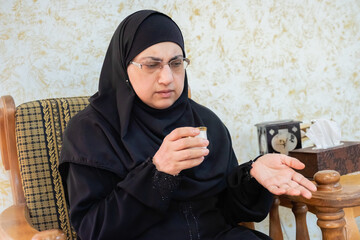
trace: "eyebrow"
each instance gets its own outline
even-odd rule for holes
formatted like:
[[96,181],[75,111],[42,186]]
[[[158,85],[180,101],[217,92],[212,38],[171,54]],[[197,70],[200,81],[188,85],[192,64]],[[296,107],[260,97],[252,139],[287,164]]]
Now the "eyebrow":
[[[139,60],[150,59],[155,61],[159,61],[162,62],[163,60],[161,58],[150,56],[146,56],[148,57],[144,57]],[[169,60],[169,62],[175,59],[183,57],[183,55],[177,55],[173,57]]]

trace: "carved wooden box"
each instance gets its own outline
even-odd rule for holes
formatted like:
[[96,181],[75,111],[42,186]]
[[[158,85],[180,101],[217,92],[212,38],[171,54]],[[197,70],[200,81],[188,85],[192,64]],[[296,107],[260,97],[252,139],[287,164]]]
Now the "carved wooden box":
[[298,171],[303,175],[308,178],[312,178],[314,174],[318,171],[328,169],[338,171],[342,175],[353,172],[360,171],[360,142],[342,142],[342,145],[326,149],[314,149],[314,147],[303,148],[294,150],[289,152],[289,155],[298,159],[306,165],[305,169]]

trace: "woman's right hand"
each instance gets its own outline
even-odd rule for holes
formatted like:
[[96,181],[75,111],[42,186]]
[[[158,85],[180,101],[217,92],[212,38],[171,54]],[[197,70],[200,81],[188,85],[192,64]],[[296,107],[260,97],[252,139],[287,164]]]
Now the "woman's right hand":
[[209,151],[206,147],[210,144],[208,140],[203,138],[196,138],[195,136],[199,135],[201,131],[197,128],[191,127],[182,127],[174,130],[164,138],[163,142],[158,150],[155,154],[153,158],[153,163],[158,171],[164,172],[171,175],[175,175],[179,174],[182,170],[191,168],[200,165],[203,161],[205,156],[209,155]]

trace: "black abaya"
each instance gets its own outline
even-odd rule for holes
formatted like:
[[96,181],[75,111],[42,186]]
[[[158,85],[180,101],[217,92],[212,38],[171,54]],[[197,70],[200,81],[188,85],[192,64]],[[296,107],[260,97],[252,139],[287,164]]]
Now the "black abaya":
[[[160,29],[167,29],[158,26],[157,41],[172,41],[179,44],[185,54],[181,32],[171,19],[160,13],[147,10],[132,14],[121,23],[114,34],[105,58],[100,78],[99,90],[90,100],[90,105],[71,119],[65,131],[59,169],[66,189],[70,210],[70,219],[78,235],[82,239],[131,239],[182,239],[267,239],[265,235],[235,225],[240,221],[260,221],[266,217],[272,202],[272,195],[254,180],[246,178],[248,169],[243,166],[238,166],[233,150],[230,136],[225,126],[213,112],[188,98],[187,79],[185,75],[183,92],[177,101],[169,108],[160,110],[151,108],[138,99],[127,79],[126,63],[132,53],[131,49],[137,30],[143,21],[155,15],[160,25],[164,22],[173,29],[175,35],[162,34]],[[209,147],[210,153],[200,165],[191,169],[184,170],[176,177],[157,171],[151,160],[163,141],[164,137],[176,128],[184,126],[206,126],[208,130]]]

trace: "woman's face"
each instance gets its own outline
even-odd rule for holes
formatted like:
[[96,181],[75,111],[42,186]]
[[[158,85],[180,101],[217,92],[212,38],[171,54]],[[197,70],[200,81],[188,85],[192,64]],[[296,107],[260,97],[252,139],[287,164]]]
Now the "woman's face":
[[[179,97],[183,91],[185,75],[185,69],[174,71],[172,71],[167,63],[172,60],[179,58],[182,59],[183,55],[180,46],[172,42],[162,42],[151,46],[146,49],[139,54],[131,61],[136,64],[129,64],[127,71],[131,84],[138,97],[146,104],[152,108],[161,109],[165,109],[171,106]],[[156,68],[155,70],[151,70],[152,65],[157,63],[161,61],[162,68]],[[143,65],[141,68],[136,63],[139,63]],[[145,64],[151,67],[143,66]]]

